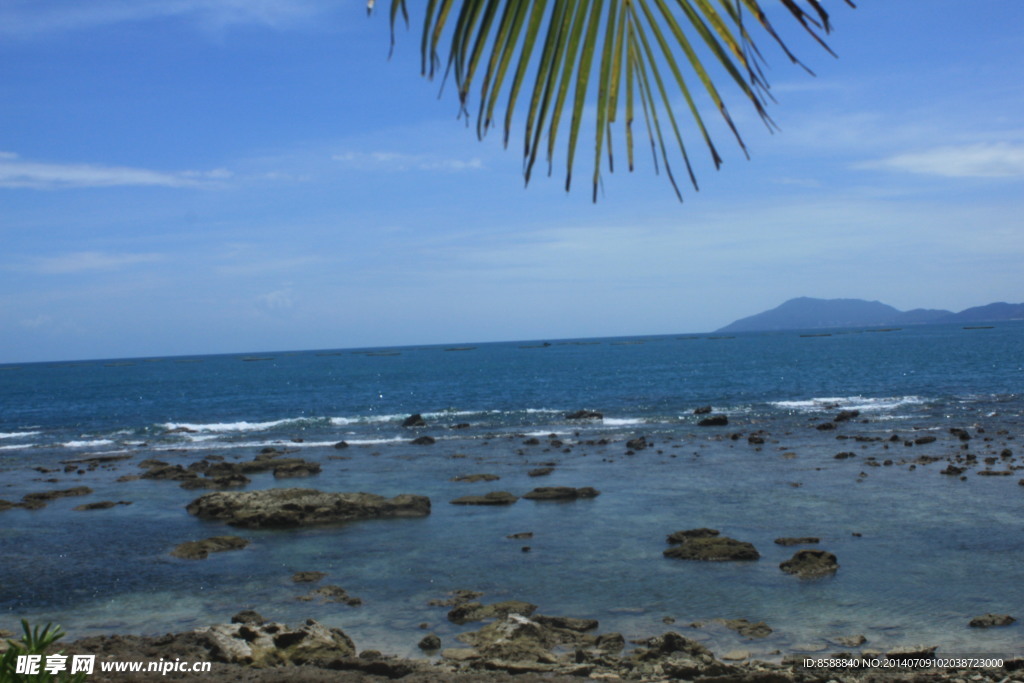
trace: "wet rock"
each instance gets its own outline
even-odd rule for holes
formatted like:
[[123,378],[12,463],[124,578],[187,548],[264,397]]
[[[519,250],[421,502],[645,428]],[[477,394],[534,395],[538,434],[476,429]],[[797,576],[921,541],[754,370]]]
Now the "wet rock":
[[306,477],[315,475],[321,473],[321,467],[318,463],[303,461],[302,462],[292,463],[279,466],[273,469],[273,476],[276,478],[287,478]]
[[710,414],[713,409],[711,405],[706,405],[697,408],[693,410],[693,415],[703,415]]
[[669,538],[678,538],[680,544],[662,552],[665,557],[680,559],[717,562],[724,561],[750,561],[757,560],[761,557],[756,549],[752,544],[727,537],[717,535],[680,537],[673,533]]
[[423,637],[418,644],[418,648],[426,652],[431,652],[439,650],[442,644],[440,638],[435,634],[431,633]]
[[839,567],[835,554],[820,550],[800,550],[792,558],[780,564],[780,569],[787,573],[796,575],[802,578],[816,578],[828,575],[834,574]]
[[417,413],[409,416],[403,421],[402,426],[407,428],[420,427],[425,427],[428,425],[422,415]]
[[946,475],[957,476],[961,475],[962,473],[966,471],[966,467],[957,467],[951,464],[950,463],[947,467],[940,471],[940,474]]
[[1013,624],[1017,619],[1007,614],[994,614],[990,613],[970,619],[969,626],[976,628],[984,628],[1006,626]]
[[536,611],[537,606],[526,602],[515,600],[510,600],[486,605],[475,601],[459,603],[447,614],[448,620],[460,625],[470,622],[496,618],[503,618],[513,614],[528,617]]
[[451,478],[451,481],[456,482],[464,482],[469,483],[494,481],[500,479],[500,476],[494,474],[480,473],[481,474],[462,475]]
[[734,619],[730,620],[716,619],[715,622],[723,625],[727,628],[736,632],[744,637],[751,638],[763,638],[769,636],[774,630],[764,622],[751,622],[746,619]]
[[938,439],[933,435],[925,435],[914,438],[914,445],[924,445],[932,443]]
[[674,544],[684,543],[691,539],[700,538],[707,538],[719,536],[719,530],[707,528],[699,528],[695,529],[675,531],[667,536],[667,543]]
[[527,472],[528,476],[535,477],[546,476],[550,474],[554,471],[554,467],[542,467],[538,468],[532,469]]
[[94,510],[109,509],[118,505],[131,505],[132,501],[99,501],[101,502],[96,502],[80,505],[73,508],[74,511],[89,511]]
[[436,443],[436,438],[429,436],[425,435],[413,439],[410,443],[414,445],[431,445]]
[[847,459],[856,457],[856,454],[852,452],[840,452],[835,455],[833,459]]
[[194,500],[186,508],[189,513],[205,519],[217,519],[232,525],[247,528],[284,528],[311,525],[335,524],[362,519],[400,517],[417,517],[430,515],[430,499],[424,496],[404,494],[389,499],[369,493],[329,493],[311,489],[287,488],[240,492],[221,492],[209,493]]
[[250,540],[236,536],[217,536],[198,541],[190,541],[178,545],[171,553],[175,557],[194,560],[207,558],[209,553],[243,549],[249,545]]
[[776,544],[784,546],[789,546],[807,544],[816,544],[820,542],[819,537],[783,537],[773,540]]
[[641,436],[630,440],[626,442],[627,449],[634,451],[638,451],[646,449],[648,446],[647,439],[643,436]]
[[484,595],[483,592],[465,589],[459,589],[448,593],[448,598],[442,599],[432,599],[427,603],[431,606],[436,606],[449,607],[461,605],[476,600]]
[[521,533],[516,533],[506,536],[506,538],[516,540],[520,540],[533,538],[534,535],[533,532],[519,532]]
[[346,590],[339,586],[335,585],[324,585],[313,590],[308,594],[297,598],[298,600],[307,601],[320,600],[325,603],[342,603],[352,606],[358,606],[362,604],[362,599],[348,594]]
[[304,625],[296,629],[278,623],[250,624],[224,624],[196,630],[196,634],[205,640],[215,661],[237,663],[263,667],[309,664],[329,666],[340,658],[354,656],[356,652],[353,641],[340,629],[326,627],[313,620],[307,620]]
[[728,417],[723,414],[709,416],[698,421],[697,425],[703,427],[726,426],[729,424]]
[[349,444],[345,441],[343,440],[336,443],[332,446],[336,449],[344,449],[349,447]]
[[951,427],[948,431],[962,441],[969,441],[971,437],[970,433],[966,429],[955,427]]
[[851,420],[859,417],[860,413],[858,410],[842,410],[833,418],[833,422],[843,422]]
[[572,500],[592,498],[597,496],[601,493],[592,487],[583,487],[579,488],[567,487],[537,487],[522,497],[531,500]]
[[321,580],[327,576],[326,572],[316,571],[300,571],[294,573],[291,578],[292,581],[296,583],[314,583]]
[[844,647],[858,647],[867,642],[867,638],[862,635],[858,634],[851,636],[842,636],[831,639],[836,643]]
[[834,422],[824,422],[824,423],[817,424],[815,428],[820,431],[828,431],[835,430],[837,427]]
[[603,419],[603,414],[597,411],[583,410],[579,410],[574,412],[565,414],[565,419],[572,420],[599,420]]
[[464,496],[450,501],[451,504],[458,505],[509,505],[517,502],[518,497],[506,491],[496,491],[481,495],[476,495]]
[[20,506],[29,509],[38,509],[46,506],[47,503],[58,498],[79,496],[91,494],[93,490],[86,486],[81,486],[60,490],[56,490],[30,493],[23,496]]
[[245,624],[258,626],[266,622],[265,621],[264,617],[254,610],[243,610],[232,616],[231,623],[236,624]]

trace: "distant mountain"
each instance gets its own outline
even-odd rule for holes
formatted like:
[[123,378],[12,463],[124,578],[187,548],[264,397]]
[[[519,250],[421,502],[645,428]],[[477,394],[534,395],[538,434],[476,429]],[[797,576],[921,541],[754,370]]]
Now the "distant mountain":
[[738,320],[716,331],[719,332],[776,331],[780,330],[913,325],[917,324],[966,323],[986,322],[1024,319],[1024,304],[1010,304],[1001,302],[967,309],[958,313],[937,309],[915,309],[904,312],[881,302],[856,299],[819,299],[807,297],[800,297],[788,301],[773,309]]
[[940,320],[939,322],[960,323],[990,322],[1004,320],[1019,320],[1024,319],[1024,303],[1016,304],[997,302],[988,305],[969,308]]

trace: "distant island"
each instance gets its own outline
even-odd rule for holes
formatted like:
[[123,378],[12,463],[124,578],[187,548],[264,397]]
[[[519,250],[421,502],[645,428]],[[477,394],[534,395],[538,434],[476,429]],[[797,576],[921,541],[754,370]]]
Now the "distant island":
[[915,309],[905,312],[878,301],[869,301],[858,299],[819,299],[807,297],[793,298],[773,309],[740,319],[715,332],[779,331],[779,330],[912,325],[925,324],[970,324],[1024,319],[1024,303],[1013,304],[1001,302],[966,309],[957,313],[939,309]]

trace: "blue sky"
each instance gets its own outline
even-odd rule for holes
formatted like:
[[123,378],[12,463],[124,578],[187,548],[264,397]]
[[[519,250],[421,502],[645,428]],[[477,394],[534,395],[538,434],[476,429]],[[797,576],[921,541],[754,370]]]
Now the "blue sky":
[[1024,301],[1024,41],[1024,3],[998,0],[862,0],[856,10],[832,0],[835,59],[792,30],[794,49],[816,74],[813,78],[765,42],[778,131],[771,135],[735,93],[723,88],[751,154],[748,161],[719,123],[711,129],[726,163],[717,172],[693,140],[700,193],[684,185],[681,205],[640,147],[635,172],[604,173],[604,191],[597,204],[590,202],[590,155],[584,147],[573,191],[565,194],[560,167],[523,187],[517,137],[506,151],[496,130],[481,142],[457,115],[455,96],[419,76],[418,31],[401,29],[391,60],[386,4],[370,19],[359,0],[0,0],[0,363],[51,360],[709,331],[797,296],[875,298],[900,308],[963,308],[999,300]]

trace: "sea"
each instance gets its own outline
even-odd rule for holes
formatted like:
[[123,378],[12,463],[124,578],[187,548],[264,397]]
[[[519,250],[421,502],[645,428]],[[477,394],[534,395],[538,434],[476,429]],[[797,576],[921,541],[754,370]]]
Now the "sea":
[[[360,648],[413,657],[424,633],[437,633],[445,647],[458,647],[457,635],[481,626],[449,622],[444,602],[455,590],[479,591],[483,603],[520,599],[537,605],[538,614],[598,619],[600,633],[619,632],[631,641],[675,630],[720,652],[741,649],[762,660],[791,654],[935,647],[938,655],[1024,656],[1024,321],[970,327],[942,326],[552,340],[388,348],[316,350],[0,365],[0,499],[17,504],[25,494],[87,486],[91,494],[53,499],[44,507],[0,509],[0,629],[20,632],[19,620],[59,623],[71,638],[103,634],[164,634],[224,623],[244,608],[285,624],[312,618],[345,631]],[[138,478],[149,459],[186,467],[207,457],[250,461],[267,447],[320,464],[321,473],[298,479],[257,472],[242,490],[292,487],[430,497],[431,515],[285,530],[241,529],[191,516],[185,506],[207,491],[182,489],[176,481]],[[664,557],[668,533],[705,527],[756,546],[759,561],[701,562]],[[505,490],[519,497],[539,486],[594,487],[598,497],[562,502],[521,499],[505,507],[452,505],[457,497]],[[804,580],[779,569],[801,547],[831,551],[840,565],[833,575]],[[169,554],[179,543],[223,535],[249,538],[249,547],[188,561]],[[324,583],[341,587],[362,604],[331,603],[309,593]],[[749,639],[726,625],[737,618],[769,625],[769,636]],[[971,628],[970,619],[991,612],[1017,618],[1009,627]],[[705,406],[729,420],[726,426],[700,426]],[[781,537],[817,537],[819,543],[793,547],[774,543]],[[326,573],[318,585],[292,581],[300,570]],[[75,510],[98,500],[121,503],[107,509]],[[455,481],[473,473],[496,475],[492,481]],[[597,411],[601,418],[571,419],[578,410]],[[852,636],[864,636],[859,648],[840,644]],[[629,448],[626,442],[644,436],[647,448]],[[427,426],[402,426],[415,413]],[[857,411],[854,419],[834,421],[841,411]]]

